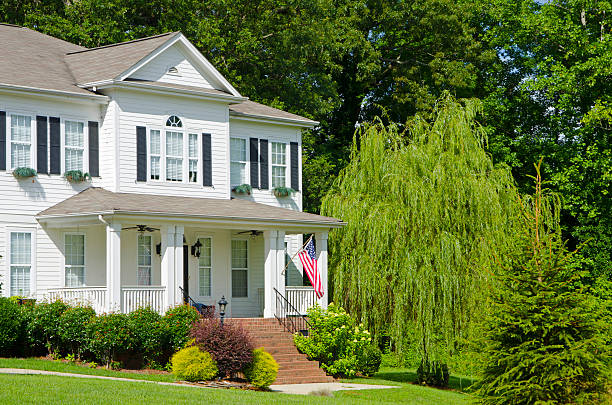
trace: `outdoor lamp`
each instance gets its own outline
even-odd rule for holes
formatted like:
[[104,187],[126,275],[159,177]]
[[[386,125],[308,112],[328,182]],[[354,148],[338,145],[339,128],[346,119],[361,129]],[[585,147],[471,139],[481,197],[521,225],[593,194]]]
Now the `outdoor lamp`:
[[199,239],[198,239],[195,244],[191,247],[191,254],[194,256],[199,258],[201,254],[201,249],[202,245]]
[[220,321],[222,326],[223,326],[225,314],[225,310],[228,303],[223,295],[221,299],[218,303],[219,307]]

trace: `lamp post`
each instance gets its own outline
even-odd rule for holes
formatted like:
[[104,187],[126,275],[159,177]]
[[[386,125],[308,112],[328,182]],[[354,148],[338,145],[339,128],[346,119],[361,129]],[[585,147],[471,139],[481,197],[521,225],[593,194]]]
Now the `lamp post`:
[[223,295],[221,299],[219,302],[218,301],[221,326],[223,326],[224,323],[225,311],[227,304],[227,302],[224,296]]

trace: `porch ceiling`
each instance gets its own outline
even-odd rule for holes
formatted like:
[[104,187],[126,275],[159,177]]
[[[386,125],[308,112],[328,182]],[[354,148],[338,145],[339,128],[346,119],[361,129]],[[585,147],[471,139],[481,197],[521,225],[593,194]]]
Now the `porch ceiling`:
[[169,220],[205,220],[209,222],[224,222],[228,221],[246,224],[276,225],[336,228],[345,225],[340,220],[333,218],[262,204],[240,199],[218,199],[127,193],[116,193],[97,187],[91,187],[41,212],[35,217],[43,223],[57,219],[64,219],[102,215],[152,216]]

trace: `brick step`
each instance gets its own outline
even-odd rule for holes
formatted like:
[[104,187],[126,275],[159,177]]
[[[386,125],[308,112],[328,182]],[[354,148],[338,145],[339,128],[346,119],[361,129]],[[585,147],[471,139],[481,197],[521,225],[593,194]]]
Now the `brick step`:
[[292,361],[309,361],[306,355],[305,354],[297,353],[292,353],[288,354],[278,354],[273,356],[274,358],[278,363]]
[[333,378],[321,377],[310,377],[312,378],[294,379],[278,379],[273,383],[277,385],[294,384],[300,384],[317,383],[321,383],[334,382]]

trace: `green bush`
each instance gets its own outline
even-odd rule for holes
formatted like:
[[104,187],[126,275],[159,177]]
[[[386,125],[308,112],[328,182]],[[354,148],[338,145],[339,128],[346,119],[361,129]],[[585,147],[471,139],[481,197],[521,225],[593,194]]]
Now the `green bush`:
[[180,350],[172,356],[171,362],[172,366],[172,372],[178,379],[188,381],[204,381],[212,379],[216,376],[218,371],[217,366],[209,353],[201,351],[197,346],[192,346]]
[[440,387],[443,388],[448,386],[449,378],[449,370],[447,364],[436,361],[431,362],[425,361],[420,364],[417,370],[416,377],[416,382],[419,384],[424,384],[430,386]]
[[59,326],[59,322],[62,314],[70,307],[62,301],[58,300],[50,303],[39,303],[33,306],[29,309],[24,308],[23,312],[26,320],[26,328],[27,340],[31,348],[36,352],[45,351],[48,353],[59,351],[60,347]]
[[331,375],[351,377],[359,373],[364,374],[370,370],[360,369],[358,354],[363,352],[365,348],[373,345],[370,333],[362,325],[358,325],[343,309],[333,304],[329,304],[328,310],[324,310],[318,306],[311,307],[308,311],[308,318],[312,327],[307,337],[299,334],[294,335],[294,341],[298,349],[311,359],[321,362],[321,367]]
[[133,312],[128,315],[128,326],[133,335],[134,351],[138,354],[143,356],[143,360],[148,363],[159,361],[162,357],[170,339],[168,325],[162,321],[162,317],[155,310],[148,308],[142,308]]
[[134,345],[134,337],[132,332],[129,327],[127,315],[118,313],[112,313],[110,314],[104,314],[92,319],[87,328],[89,339],[88,348],[98,359],[108,366],[119,354],[123,354],[133,349]]
[[189,340],[189,333],[192,326],[200,317],[199,312],[191,306],[187,305],[182,305],[169,309],[163,318],[163,321],[167,326],[170,338],[169,343],[173,353],[174,352],[181,349],[186,345]]
[[248,381],[254,386],[260,388],[265,388],[270,386],[276,379],[279,366],[271,354],[265,352],[263,348],[258,348],[253,351],[253,362],[243,371]]
[[0,297],[0,355],[6,356],[15,354],[18,348],[16,344],[22,340],[23,332],[22,328],[23,324],[23,317],[19,305],[13,302],[9,298]]
[[70,353],[76,355],[80,358],[88,343],[88,338],[87,327],[89,323],[96,315],[94,309],[90,307],[74,307],[66,310],[60,317],[58,325],[59,329],[58,333],[60,342],[60,349],[61,353],[66,354]]
[[367,346],[358,354],[357,359],[358,362],[357,367],[364,376],[371,376],[375,374],[379,370],[382,360],[382,352],[377,345],[372,344]]

